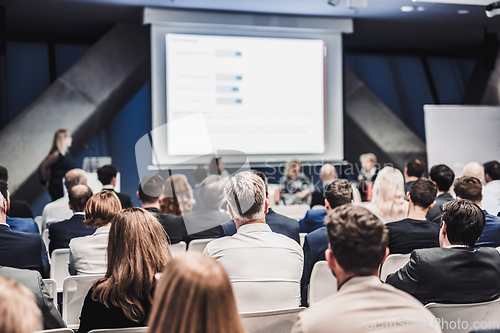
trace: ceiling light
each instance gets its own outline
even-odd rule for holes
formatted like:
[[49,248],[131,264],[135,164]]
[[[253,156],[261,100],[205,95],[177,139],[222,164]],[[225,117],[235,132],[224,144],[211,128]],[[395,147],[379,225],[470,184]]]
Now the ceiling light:
[[418,12],[419,10],[420,12],[425,10],[425,7],[421,6],[419,6],[416,8]]
[[469,14],[470,12],[471,11],[464,9],[460,9],[462,10],[458,10],[457,13],[462,15],[465,14]]
[[413,6],[402,6],[401,9],[401,11],[406,12],[411,12],[415,10],[415,7]]
[[366,8],[367,6],[367,0],[347,0],[347,7],[353,9],[362,8]]

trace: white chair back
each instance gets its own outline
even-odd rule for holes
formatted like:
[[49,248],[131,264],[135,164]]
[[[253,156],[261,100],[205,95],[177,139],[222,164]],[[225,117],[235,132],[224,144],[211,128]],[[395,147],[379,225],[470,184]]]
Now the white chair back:
[[305,242],[305,238],[307,234],[308,233],[299,233],[300,243],[301,247],[303,247]]
[[41,216],[36,216],[34,219],[38,226],[38,229],[41,234],[42,234],[42,223],[43,217]]
[[337,292],[337,280],[330,270],[326,261],[319,261],[315,263],[311,275],[308,296],[310,306],[317,303],[323,299]]
[[[485,325],[489,328],[500,328],[500,299],[483,303],[461,304],[446,304],[428,303],[425,307],[433,313],[436,318],[440,321],[440,325],[443,333],[465,333],[475,329],[484,329]],[[479,325],[479,327],[475,327],[475,325]]]
[[169,248],[173,258],[179,255],[184,253],[186,250],[187,246],[186,242],[183,241],[179,242],[180,243],[170,245]]
[[63,285],[64,279],[70,275],[68,270],[69,256],[69,249],[57,249],[52,252],[51,259],[51,263],[50,278],[56,281],[57,287],[57,292],[63,292]]
[[88,333],[143,333],[147,332],[148,328],[149,327],[129,327],[131,328],[127,328],[107,329],[100,329],[92,330]]
[[387,276],[397,271],[408,263],[410,258],[410,254],[393,254],[388,256],[386,260],[381,265],[380,273],[380,277],[381,281],[385,282],[387,278]]
[[189,244],[187,251],[194,251],[202,253],[208,243],[215,239],[216,238],[209,238],[205,239],[200,239],[192,240]]
[[69,328],[76,329],[78,328],[80,323],[79,319],[85,298],[89,290],[92,286],[95,280],[105,275],[88,275],[72,276],[68,277],[64,280],[63,289],[62,317]]
[[298,314],[306,308],[300,307],[296,308],[279,310],[240,313],[248,333],[290,333],[294,325],[298,318]]
[[310,208],[310,206],[306,204],[300,204],[298,205],[280,205],[274,206],[272,207],[275,212],[297,220],[298,220],[302,219]]
[[51,329],[34,332],[37,333],[74,333],[74,331],[72,329],[68,328],[59,328],[55,329]]
[[50,241],[49,236],[49,231],[50,230],[47,229],[43,230],[42,234],[42,238],[45,244],[47,250],[49,249],[49,245]]
[[50,295],[53,299],[53,301],[57,308],[57,285],[55,280],[51,279],[43,279],[43,281]]

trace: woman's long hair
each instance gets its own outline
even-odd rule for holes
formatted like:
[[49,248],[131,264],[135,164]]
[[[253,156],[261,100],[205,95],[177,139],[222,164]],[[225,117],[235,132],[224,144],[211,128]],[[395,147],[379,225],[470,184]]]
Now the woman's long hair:
[[369,205],[369,208],[373,209],[375,214],[389,222],[397,221],[405,218],[407,214],[408,206],[405,196],[404,185],[404,178],[401,172],[397,169],[390,167],[384,167],[378,174],[373,187],[373,198]]
[[85,209],[85,223],[87,227],[99,227],[104,226],[111,222],[115,216],[122,208],[121,203],[118,197],[114,191],[110,190],[103,190],[95,194],[88,200]]
[[52,145],[49,154],[51,154],[57,151],[62,155],[65,155],[68,149],[64,141],[70,135],[69,131],[68,131],[64,129],[60,129],[56,131],[54,135]]
[[162,213],[167,214],[181,216],[186,213],[191,211],[193,208],[194,201],[192,189],[185,175],[181,174],[175,174],[166,179],[165,183],[164,196],[160,209]]
[[130,208],[119,211],[111,223],[107,251],[108,265],[105,277],[99,279],[94,283],[93,300],[98,301],[108,307],[112,306],[121,308],[128,319],[137,322],[144,320],[146,313],[141,303],[145,298],[152,302],[152,296],[155,280],[155,274],[163,271],[171,257],[166,236],[162,226],[154,216],[142,208]]
[[151,314],[148,333],[242,333],[246,332],[237,308],[229,278],[220,264],[216,262],[213,258],[196,253],[187,253],[173,259],[163,274],[155,293],[155,300]]

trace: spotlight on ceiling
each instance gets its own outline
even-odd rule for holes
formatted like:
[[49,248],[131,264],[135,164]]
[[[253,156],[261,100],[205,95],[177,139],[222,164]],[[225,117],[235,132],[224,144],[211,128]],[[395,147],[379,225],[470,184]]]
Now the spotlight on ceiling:
[[485,10],[487,17],[491,18],[495,16],[500,14],[500,1],[497,1],[490,4],[485,7]]
[[365,8],[367,7],[367,0],[347,0],[347,7],[352,9]]
[[340,0],[329,0],[328,3],[329,5],[336,6],[340,3]]

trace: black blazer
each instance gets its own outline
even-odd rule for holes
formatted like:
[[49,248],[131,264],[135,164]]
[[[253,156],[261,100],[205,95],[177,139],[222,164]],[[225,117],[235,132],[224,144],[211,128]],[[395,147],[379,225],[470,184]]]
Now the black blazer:
[[130,196],[126,194],[117,192],[115,191],[121,203],[122,207],[122,209],[129,208],[133,207]]
[[444,193],[437,196],[435,204],[433,208],[429,210],[426,216],[427,219],[433,222],[440,224],[441,220],[442,211],[441,210],[441,206],[445,203],[450,201],[455,200],[451,194],[447,193]]
[[9,210],[7,211],[7,215],[11,217],[30,218],[34,218],[34,216],[31,209],[29,205],[26,201],[11,199],[10,204]]
[[144,208],[153,214],[158,220],[162,225],[170,240],[170,244],[175,244],[185,240],[187,236],[187,232],[182,217],[168,214],[164,214],[160,212],[157,208],[149,208]]
[[448,304],[459,304],[485,302],[497,299],[500,295],[500,253],[492,248],[481,248],[477,249],[466,247],[455,247],[453,248],[436,248],[416,250],[412,252],[409,263],[397,272],[388,276],[386,282],[414,296],[424,304],[432,302]]
[[79,214],[80,215],[74,215],[69,219],[61,222],[53,223],[49,224],[49,237],[50,241],[49,246],[49,250],[50,256],[55,249],[65,248],[69,248],[69,244],[70,240],[77,237],[81,237],[93,234],[97,228],[87,228],[84,222],[84,216]]
[[413,250],[426,248],[439,247],[439,236],[440,226],[437,224],[427,220],[416,220],[407,218],[400,221],[385,224],[389,232],[389,248],[391,254],[407,254],[412,252]]
[[186,241],[189,242],[194,239],[217,238],[221,231],[221,224],[229,219],[230,219],[229,214],[223,212],[218,209],[208,209],[204,208],[199,210],[189,212],[185,214],[183,219],[188,233],[190,229],[188,223],[194,223],[207,226],[207,229],[196,233],[190,234],[186,237]]

